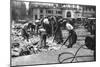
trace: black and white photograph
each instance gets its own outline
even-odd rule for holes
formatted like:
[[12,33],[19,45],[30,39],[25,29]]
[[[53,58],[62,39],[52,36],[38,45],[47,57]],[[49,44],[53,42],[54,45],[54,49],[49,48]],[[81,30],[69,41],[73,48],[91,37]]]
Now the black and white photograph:
[[15,0],[10,0],[10,66],[14,67],[21,66],[27,66],[44,65],[59,64],[76,63],[91,62],[91,63],[96,61],[96,5],[75,4],[67,3],[46,2],[37,1],[33,1]]

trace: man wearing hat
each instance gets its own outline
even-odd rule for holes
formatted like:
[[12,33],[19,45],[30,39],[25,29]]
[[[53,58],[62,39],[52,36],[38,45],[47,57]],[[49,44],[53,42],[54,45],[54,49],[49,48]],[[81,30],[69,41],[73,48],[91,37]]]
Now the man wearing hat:
[[48,46],[46,44],[46,39],[49,34],[49,28],[50,30],[49,22],[48,18],[45,18],[41,21],[43,22],[41,26],[40,27],[39,31],[40,37],[40,43],[39,48],[47,48]]
[[66,24],[66,27],[69,32],[69,36],[68,37],[69,43],[68,48],[72,48],[73,44],[75,44],[77,39],[77,36],[75,30],[74,32],[74,28],[70,23],[70,22],[69,20]]
[[44,18],[43,21],[43,27],[46,31],[48,38],[50,36],[52,32],[51,31],[52,29],[49,21],[48,18]]

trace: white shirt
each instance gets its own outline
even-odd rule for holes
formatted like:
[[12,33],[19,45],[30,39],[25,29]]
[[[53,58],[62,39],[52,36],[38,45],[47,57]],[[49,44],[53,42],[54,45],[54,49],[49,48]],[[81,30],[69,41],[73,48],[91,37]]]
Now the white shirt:
[[42,28],[38,30],[41,31],[45,31],[43,32],[47,31],[43,28]]
[[49,21],[46,17],[43,21],[44,23],[49,24]]
[[73,28],[73,27],[70,23],[66,23],[66,26],[68,30],[72,30]]
[[34,21],[37,23],[41,21],[39,20]]

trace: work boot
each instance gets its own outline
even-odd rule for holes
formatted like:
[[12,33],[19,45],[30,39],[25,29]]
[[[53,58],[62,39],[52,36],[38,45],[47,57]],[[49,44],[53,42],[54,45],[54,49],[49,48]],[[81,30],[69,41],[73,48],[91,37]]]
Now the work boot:
[[72,45],[68,45],[67,48],[72,48]]
[[46,45],[45,47],[44,45],[44,49],[48,49],[50,47]]

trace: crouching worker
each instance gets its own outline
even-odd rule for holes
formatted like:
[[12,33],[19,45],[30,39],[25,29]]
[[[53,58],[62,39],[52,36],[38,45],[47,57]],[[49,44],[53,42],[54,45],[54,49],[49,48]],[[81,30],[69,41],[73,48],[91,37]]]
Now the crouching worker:
[[40,39],[40,43],[39,47],[40,49],[43,48],[47,48],[48,46],[46,44],[46,40],[47,34],[45,29],[44,28],[40,28],[42,29],[39,29]]
[[68,22],[67,24],[66,22],[66,27],[69,32],[69,35],[67,40],[69,40],[69,43],[68,48],[72,48],[72,46],[76,43],[77,39],[77,36],[75,31],[74,30],[73,26]]
[[23,28],[21,33],[23,38],[25,39],[23,40],[27,39],[25,40],[29,41],[29,35],[26,30],[26,29]]

